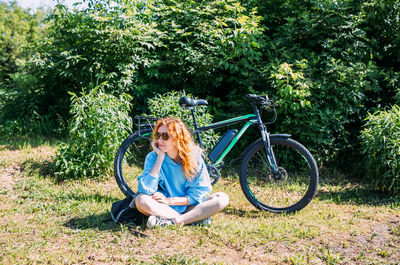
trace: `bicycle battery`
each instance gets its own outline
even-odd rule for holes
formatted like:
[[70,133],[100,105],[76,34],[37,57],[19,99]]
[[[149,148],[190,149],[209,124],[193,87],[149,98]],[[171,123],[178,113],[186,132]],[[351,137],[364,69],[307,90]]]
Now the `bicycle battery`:
[[238,132],[236,129],[231,129],[229,130],[228,130],[214,147],[210,152],[208,156],[210,160],[214,163],[218,158],[224,151],[228,145],[232,142],[233,138],[235,137]]

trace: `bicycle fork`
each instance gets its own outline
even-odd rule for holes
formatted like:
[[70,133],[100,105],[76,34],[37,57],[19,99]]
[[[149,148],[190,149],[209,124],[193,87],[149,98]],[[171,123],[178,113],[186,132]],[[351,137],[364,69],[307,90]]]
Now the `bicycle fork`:
[[260,129],[262,136],[263,141],[265,150],[266,152],[268,161],[270,166],[272,170],[273,176],[276,177],[278,176],[278,166],[276,161],[275,156],[270,143],[269,133],[267,131],[265,127],[265,125],[260,125]]
[[272,170],[273,176],[274,178],[278,177],[279,171],[278,173],[278,168],[274,153],[271,146],[270,141],[269,134],[266,127],[262,122],[260,113],[257,107],[255,106],[254,105],[254,110],[257,117],[257,122],[259,126],[259,128],[261,132],[262,138],[267,155],[267,158],[270,166]]

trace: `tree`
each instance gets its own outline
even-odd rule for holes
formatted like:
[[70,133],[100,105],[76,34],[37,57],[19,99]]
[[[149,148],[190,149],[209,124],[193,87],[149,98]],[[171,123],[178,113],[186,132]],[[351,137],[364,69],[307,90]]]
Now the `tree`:
[[33,14],[28,10],[24,10],[18,6],[15,1],[9,2],[0,1],[0,79],[0,83],[9,82],[10,76],[18,71],[18,67],[28,59],[28,55],[26,52],[26,48],[32,47],[41,37],[45,29],[45,25],[42,22],[44,14],[42,10],[39,10]]
[[[133,112],[144,113],[147,98],[157,93],[164,93],[168,91],[186,89],[201,96],[219,88],[225,80],[237,87],[250,86],[251,72],[256,70],[255,63],[261,55],[258,51],[261,45],[258,41],[262,33],[258,25],[260,18],[253,10],[246,10],[237,0],[209,1],[172,1],[168,0],[142,1],[115,1],[113,6],[107,0],[99,1],[89,0],[87,9],[71,11],[59,4],[50,15],[51,25],[46,39],[41,42],[30,65],[30,71],[39,81],[40,89],[36,89],[37,109],[38,115],[67,116],[68,110],[68,91],[79,93],[82,87],[93,87],[107,81],[107,92],[115,94],[126,92],[134,96]],[[231,87],[225,87],[226,92],[233,94],[237,93]]]

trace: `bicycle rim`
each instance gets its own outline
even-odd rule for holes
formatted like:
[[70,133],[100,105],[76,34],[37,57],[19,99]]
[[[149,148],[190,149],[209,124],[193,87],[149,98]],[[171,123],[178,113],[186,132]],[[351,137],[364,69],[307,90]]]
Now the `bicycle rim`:
[[260,209],[275,212],[290,212],[299,210],[305,207],[311,200],[316,190],[318,181],[318,173],[315,161],[307,149],[296,141],[289,139],[275,139],[271,138],[271,145],[281,174],[277,176],[272,173],[264,146],[262,140],[251,149],[245,157],[241,175],[241,186],[246,196],[253,205]]
[[145,159],[147,154],[152,150],[150,145],[151,137],[151,130],[143,130],[140,135],[137,133],[126,139],[122,144],[117,154],[115,162],[115,177],[118,184],[122,192],[127,196],[132,196],[137,190],[137,177],[141,175],[143,171]]

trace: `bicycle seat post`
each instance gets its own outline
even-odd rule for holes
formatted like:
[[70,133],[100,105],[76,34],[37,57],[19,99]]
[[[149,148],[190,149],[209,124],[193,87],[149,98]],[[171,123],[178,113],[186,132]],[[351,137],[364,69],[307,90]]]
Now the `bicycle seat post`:
[[198,139],[200,147],[203,148],[203,144],[200,136],[200,132],[198,130],[198,124],[195,116],[195,112],[193,107],[188,108],[190,109],[193,121],[195,132],[196,135]]

